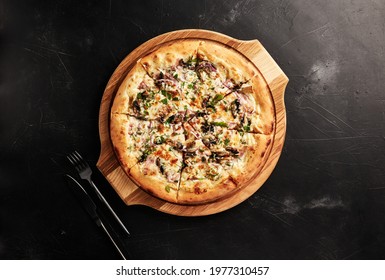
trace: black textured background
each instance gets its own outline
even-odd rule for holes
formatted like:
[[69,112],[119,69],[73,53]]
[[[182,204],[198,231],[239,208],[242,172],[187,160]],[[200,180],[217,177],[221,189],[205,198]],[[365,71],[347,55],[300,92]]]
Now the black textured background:
[[65,171],[64,156],[74,149],[79,150],[93,166],[98,159],[100,144],[98,138],[98,110],[105,85],[120,61],[137,46],[154,36],[177,29],[200,28],[217,31],[239,39],[259,39],[290,79],[285,96],[287,111],[287,135],[282,155],[275,170],[262,188],[245,202],[230,210],[213,216],[190,218],[171,216],[140,206],[126,207],[100,174],[95,174],[95,181],[133,234],[125,243],[133,259],[385,259],[385,253],[385,16],[385,2],[381,0],[323,0],[221,1],[217,0],[177,1],[130,1],[116,0],[94,1],[22,1],[0,0],[0,259],[118,259],[118,255],[106,236],[91,220],[79,205],[67,187],[63,177]]

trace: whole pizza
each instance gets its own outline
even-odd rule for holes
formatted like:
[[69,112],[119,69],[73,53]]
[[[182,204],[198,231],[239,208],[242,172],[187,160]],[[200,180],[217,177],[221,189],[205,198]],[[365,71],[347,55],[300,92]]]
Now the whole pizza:
[[115,96],[111,110],[110,127],[111,140],[117,157],[126,174],[145,191],[161,199],[178,204],[198,204],[210,202],[230,196],[245,186],[257,176],[268,156],[275,131],[275,114],[273,101],[267,85],[253,64],[240,53],[224,45],[208,40],[185,39],[173,41],[159,47],[154,51],[139,59],[126,76]]

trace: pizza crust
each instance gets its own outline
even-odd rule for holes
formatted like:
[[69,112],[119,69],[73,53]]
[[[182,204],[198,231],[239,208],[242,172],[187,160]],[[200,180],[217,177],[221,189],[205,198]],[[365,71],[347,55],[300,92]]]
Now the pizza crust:
[[185,181],[180,187],[178,193],[177,200],[179,204],[201,204],[214,201],[225,198],[229,196],[238,190],[238,186],[233,182],[229,176],[228,177],[213,184],[211,180],[203,180]]
[[132,151],[132,153],[127,152],[129,148],[132,143],[132,139],[128,135],[130,134],[129,131],[130,122],[128,116],[123,114],[113,114],[111,118],[110,125],[110,135],[114,150],[117,157],[123,168],[127,172],[129,172],[130,168],[137,163],[137,157],[139,156],[138,151]]
[[257,109],[255,117],[258,121],[254,123],[251,129],[258,132],[262,134],[269,135],[274,133],[275,125],[275,112],[274,103],[270,91],[267,84],[263,80],[260,75],[255,75],[251,80],[252,90],[252,94],[255,101],[257,105]]

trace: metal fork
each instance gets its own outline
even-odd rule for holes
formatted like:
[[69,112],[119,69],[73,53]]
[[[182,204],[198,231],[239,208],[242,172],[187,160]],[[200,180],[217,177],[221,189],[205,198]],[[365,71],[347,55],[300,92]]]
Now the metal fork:
[[91,178],[92,173],[92,169],[89,165],[77,151],[74,151],[74,152],[68,155],[67,158],[74,167],[79,174],[81,179],[87,180],[92,187],[95,191],[100,200],[102,201],[109,210],[115,219],[120,225],[125,232],[129,235],[130,235],[129,231],[127,229],[115,212],[111,207],[107,201],[99,190],[93,182]]

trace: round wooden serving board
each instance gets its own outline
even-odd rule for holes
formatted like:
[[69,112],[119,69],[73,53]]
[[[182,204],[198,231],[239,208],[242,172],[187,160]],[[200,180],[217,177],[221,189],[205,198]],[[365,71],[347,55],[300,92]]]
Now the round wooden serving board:
[[[111,77],[106,87],[102,98],[99,116],[99,131],[101,143],[101,151],[97,166],[104,176],[127,205],[145,205],[166,213],[183,216],[202,216],[221,212],[237,205],[245,200],[258,190],[271,174],[280,156],[284,142],[286,127],[286,115],[284,101],[284,91],[289,80],[258,40],[244,41],[238,40],[222,34],[206,30],[192,29],[170,32],[156,37],[142,44],[129,54],[120,64]],[[225,199],[201,205],[182,205],[170,203],[157,198],[147,193],[131,181],[119,164],[114,152],[110,138],[109,127],[110,109],[117,90],[127,74],[138,59],[155,50],[162,44],[173,40],[186,38],[191,39],[204,39],[219,42],[238,51],[248,58],[256,67],[264,78],[271,92],[274,101],[276,118],[276,129],[269,156],[259,173],[249,184],[233,195]]]

